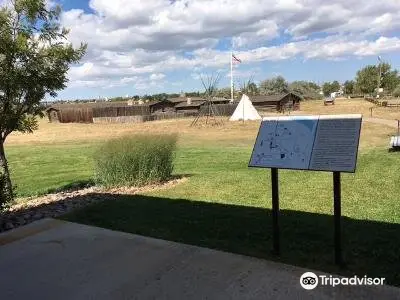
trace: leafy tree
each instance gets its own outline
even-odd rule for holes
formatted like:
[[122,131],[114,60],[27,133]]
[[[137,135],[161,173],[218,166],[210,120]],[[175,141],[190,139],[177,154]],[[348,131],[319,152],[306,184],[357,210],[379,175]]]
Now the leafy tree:
[[293,81],[289,86],[289,90],[292,92],[301,96],[305,99],[319,99],[320,97],[319,93],[320,89],[320,87],[316,84],[312,82],[304,81]]
[[174,93],[170,94],[168,94],[168,98],[176,98],[180,96],[180,94]]
[[240,94],[246,94],[250,96],[258,95],[259,93],[259,91],[257,85],[254,83],[253,78],[254,77],[250,77],[247,81],[242,83],[240,89]]
[[8,135],[14,131],[31,132],[38,127],[36,116],[42,116],[42,107],[40,101],[47,95],[55,97],[58,91],[66,87],[69,65],[79,61],[84,54],[87,46],[82,43],[79,48],[75,48],[65,40],[69,30],[60,27],[59,17],[61,10],[59,6],[50,9],[46,8],[45,0],[13,0],[0,7],[0,205],[4,205],[8,201],[13,199],[13,190],[7,161],[4,148],[4,144]]
[[228,87],[224,87],[226,88],[222,88],[218,89],[217,93],[216,94],[217,97],[224,97],[228,99],[232,98],[231,97],[231,89]]
[[113,102],[120,102],[125,101],[125,98],[121,96],[116,97],[110,98],[110,101]]
[[189,97],[200,97],[201,95],[199,91],[195,92],[192,92],[186,93],[186,96]]
[[168,97],[169,96],[165,93],[161,93],[159,94],[155,94],[152,96],[153,100],[162,101],[166,100]]
[[369,65],[358,71],[356,77],[356,81],[357,85],[361,92],[362,93],[370,94],[374,92],[376,89],[378,85],[378,71],[375,65]]
[[340,84],[336,81],[332,82],[325,82],[322,87],[323,93],[326,96],[330,96],[331,93],[339,91],[340,87]]
[[258,95],[259,93],[257,85],[253,82],[249,82],[247,86],[247,91],[249,95]]
[[338,92],[341,88],[341,86],[339,82],[335,80],[335,81],[332,82],[331,87],[333,91],[334,92]]
[[398,97],[400,97],[400,84],[394,89],[393,94],[393,96]]
[[347,80],[346,82],[345,80],[344,87],[344,93],[348,95],[353,94],[355,89],[355,82],[352,80]]
[[289,88],[288,84],[285,79],[281,76],[278,76],[273,78],[265,80],[260,83],[259,90],[261,95],[269,95],[276,94],[287,93],[289,92]]
[[386,67],[383,71],[382,69],[381,78],[381,83],[380,83],[382,88],[389,93],[392,93],[400,82],[399,76],[397,70],[391,70],[391,66],[389,65],[388,64],[389,68]]
[[372,65],[368,65],[357,72],[356,83],[362,93],[366,93],[371,94],[375,92],[377,87],[383,88],[387,92],[392,92],[400,82],[397,70],[392,70],[390,63],[382,63],[378,66]]

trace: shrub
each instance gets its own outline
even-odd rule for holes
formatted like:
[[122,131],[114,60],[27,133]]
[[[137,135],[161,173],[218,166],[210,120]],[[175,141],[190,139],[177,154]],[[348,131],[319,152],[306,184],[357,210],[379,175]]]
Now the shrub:
[[394,89],[393,94],[393,96],[398,97],[400,97],[400,85],[399,85]]
[[140,186],[151,183],[164,181],[170,178],[173,170],[173,162],[176,146],[177,137],[174,135],[152,135],[148,136],[140,135],[127,136],[111,140],[105,143],[95,154],[95,179],[96,183],[109,187],[114,186]]
[[11,196],[6,191],[6,178],[4,174],[0,172],[0,211],[9,205],[10,203],[13,200],[14,192],[12,196]]

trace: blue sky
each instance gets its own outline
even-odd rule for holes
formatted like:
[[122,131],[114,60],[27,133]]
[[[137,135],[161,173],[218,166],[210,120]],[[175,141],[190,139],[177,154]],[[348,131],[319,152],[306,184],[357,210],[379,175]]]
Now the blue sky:
[[71,29],[69,41],[76,45],[83,41],[88,43],[88,52],[80,64],[72,66],[69,75],[70,81],[67,88],[58,94],[60,99],[92,98],[198,90],[202,88],[199,76],[219,71],[222,76],[220,87],[229,87],[230,50],[233,44],[234,52],[243,62],[235,67],[234,80],[237,85],[251,77],[258,81],[278,75],[284,76],[288,81],[299,80],[308,80],[320,83],[325,81],[353,79],[358,69],[368,64],[376,64],[378,55],[400,70],[400,17],[397,13],[400,9],[400,1],[390,0],[381,3],[371,0],[364,0],[361,8],[358,0],[335,0],[331,1],[315,0],[248,0],[244,2],[225,0],[149,0],[145,1],[133,0],[59,0],[64,10],[61,21],[64,26]]

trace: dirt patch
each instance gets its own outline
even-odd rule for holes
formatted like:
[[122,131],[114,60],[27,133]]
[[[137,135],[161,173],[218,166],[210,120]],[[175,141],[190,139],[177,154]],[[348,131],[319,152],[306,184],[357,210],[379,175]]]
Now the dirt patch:
[[116,195],[120,194],[131,195],[157,190],[166,189],[173,187],[188,180],[188,178],[184,177],[170,180],[170,181],[158,184],[154,184],[142,187],[123,187],[108,189],[100,187],[91,187],[74,191],[51,194],[35,198],[20,199],[17,204],[13,205],[0,214],[0,232],[7,231],[43,218],[56,217],[94,203],[106,200],[111,200],[114,198],[107,199],[106,195]]

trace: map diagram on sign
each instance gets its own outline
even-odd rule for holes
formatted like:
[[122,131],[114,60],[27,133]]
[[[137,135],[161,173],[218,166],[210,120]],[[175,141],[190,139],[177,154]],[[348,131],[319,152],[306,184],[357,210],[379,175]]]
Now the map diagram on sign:
[[261,126],[256,142],[250,165],[253,166],[265,166],[267,165],[271,167],[282,168],[307,169],[309,164],[311,152],[313,145],[316,128],[318,123],[318,119],[314,117],[296,119],[296,117],[282,117],[278,118],[265,118]]
[[362,116],[358,115],[336,115],[302,116],[272,117],[263,119],[255,143],[249,165],[251,167],[259,167],[308,170],[330,171],[355,172]]

